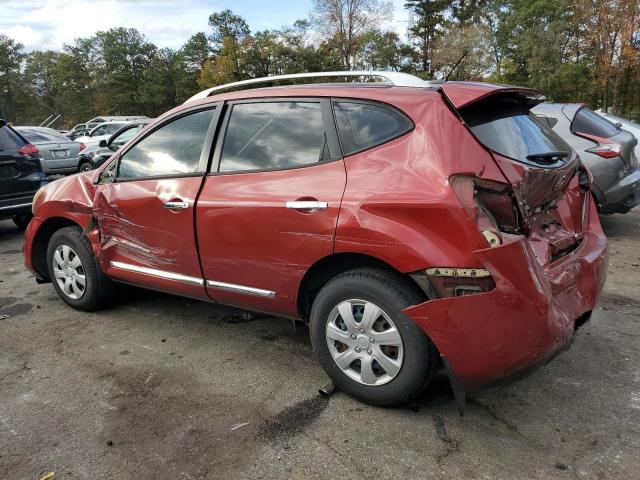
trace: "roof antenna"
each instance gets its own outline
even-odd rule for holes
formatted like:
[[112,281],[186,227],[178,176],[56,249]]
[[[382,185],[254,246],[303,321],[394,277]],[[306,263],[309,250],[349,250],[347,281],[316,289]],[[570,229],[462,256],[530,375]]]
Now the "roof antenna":
[[465,50],[461,57],[459,59],[447,75],[444,80],[445,82],[449,80],[449,78],[461,62],[466,56],[469,53],[470,49],[466,49],[468,50]]

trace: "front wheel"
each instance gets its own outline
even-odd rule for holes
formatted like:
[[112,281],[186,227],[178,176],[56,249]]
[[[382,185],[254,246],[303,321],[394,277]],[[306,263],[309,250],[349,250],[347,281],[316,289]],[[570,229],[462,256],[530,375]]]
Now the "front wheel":
[[92,164],[89,162],[84,162],[82,163],[81,163],[78,170],[80,173],[85,172],[87,172],[93,170]]
[[310,330],[313,347],[320,364],[339,388],[364,402],[379,406],[392,406],[407,403],[417,396],[426,386],[435,372],[439,361],[434,345],[412,320],[402,313],[403,309],[422,301],[420,295],[401,277],[391,272],[375,269],[363,269],[346,272],[332,279],[321,289],[312,306],[310,322]]
[[55,232],[50,239],[47,250],[47,260],[50,278],[57,293],[68,305],[80,310],[91,311],[99,309],[109,297],[111,285],[109,279],[103,274],[93,253],[90,243],[80,227],[65,227]]

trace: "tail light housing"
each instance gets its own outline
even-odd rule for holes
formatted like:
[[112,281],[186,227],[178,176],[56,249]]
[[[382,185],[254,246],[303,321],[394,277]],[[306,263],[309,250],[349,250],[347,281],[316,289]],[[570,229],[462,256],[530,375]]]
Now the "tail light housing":
[[576,132],[577,135],[597,143],[598,145],[589,149],[586,149],[586,151],[597,155],[604,158],[614,158],[622,155],[622,147],[620,144],[604,138],[581,132]]
[[469,218],[475,223],[489,245],[493,247],[501,245],[501,232],[508,233],[520,233],[520,215],[516,205],[514,194],[510,185],[475,177],[456,175],[450,179],[450,184]]
[[29,143],[21,147],[18,151],[19,154],[26,156],[37,156],[39,153],[39,149],[35,146],[34,145]]
[[470,295],[491,291],[496,287],[495,282],[489,271],[483,268],[441,268],[437,267],[428,269],[425,272],[435,292],[439,298]]

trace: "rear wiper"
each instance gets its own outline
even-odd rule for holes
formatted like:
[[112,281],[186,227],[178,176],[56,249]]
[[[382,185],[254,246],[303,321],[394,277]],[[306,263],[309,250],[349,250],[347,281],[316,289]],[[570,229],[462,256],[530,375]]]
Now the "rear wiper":
[[539,153],[527,155],[526,159],[530,160],[545,159],[549,160],[557,158],[560,159],[568,157],[570,152],[562,151],[551,151],[549,152]]

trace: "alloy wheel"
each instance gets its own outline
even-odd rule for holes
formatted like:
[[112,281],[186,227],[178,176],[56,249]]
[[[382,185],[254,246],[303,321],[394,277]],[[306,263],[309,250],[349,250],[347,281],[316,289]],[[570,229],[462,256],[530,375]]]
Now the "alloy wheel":
[[401,368],[403,359],[403,343],[399,332],[391,318],[378,306],[372,302],[358,299],[351,299],[342,302],[333,309],[328,319],[326,329],[326,339],[330,354],[338,367],[349,377],[359,383],[370,386],[377,386],[387,383],[397,376]]
[[53,261],[53,271],[55,279],[61,291],[68,297],[75,300],[81,298],[85,291],[86,287],[86,280],[85,271],[80,258],[74,250],[69,245],[60,245],[54,250]]

